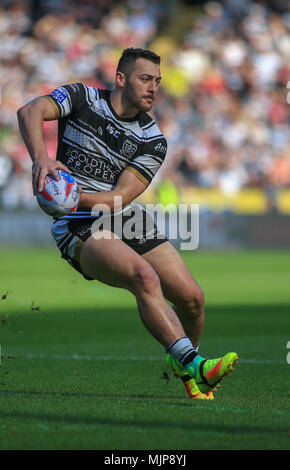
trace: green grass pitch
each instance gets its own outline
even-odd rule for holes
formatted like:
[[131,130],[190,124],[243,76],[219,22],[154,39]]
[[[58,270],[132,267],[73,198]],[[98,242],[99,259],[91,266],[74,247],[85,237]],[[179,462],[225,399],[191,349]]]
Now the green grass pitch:
[[200,345],[200,354],[209,357],[218,357],[229,351],[237,351],[241,360],[237,370],[226,379],[212,401],[189,400],[181,382],[170,374],[166,367],[164,350],[146,331],[138,315],[134,297],[125,291],[86,281],[64,261],[60,259],[57,249],[0,249],[0,339],[1,349],[0,382],[0,449],[123,449],[180,450],[205,449],[289,449],[289,376],[290,366],[287,362],[287,344],[290,339],[289,323],[290,303],[290,253],[284,251],[204,252],[182,252],[184,257],[194,276],[206,292],[206,322]]

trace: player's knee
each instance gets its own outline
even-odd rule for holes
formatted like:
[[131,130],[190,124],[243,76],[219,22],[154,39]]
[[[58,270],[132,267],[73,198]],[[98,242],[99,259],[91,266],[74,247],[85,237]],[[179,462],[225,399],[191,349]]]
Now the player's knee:
[[134,269],[133,279],[135,291],[140,291],[143,293],[150,293],[154,294],[154,291],[160,287],[159,279],[156,273],[151,266],[147,263],[142,263]]
[[183,304],[186,308],[186,310],[191,312],[194,316],[198,316],[203,314],[204,310],[204,305],[205,301],[204,294],[203,290],[198,286],[193,286],[195,287],[188,288],[183,294]]

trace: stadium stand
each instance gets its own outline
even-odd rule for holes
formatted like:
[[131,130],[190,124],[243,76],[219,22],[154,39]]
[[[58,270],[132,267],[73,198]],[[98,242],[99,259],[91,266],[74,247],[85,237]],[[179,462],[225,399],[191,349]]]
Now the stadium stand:
[[[24,207],[32,209],[37,206],[31,190],[31,163],[18,131],[16,109],[36,96],[45,94],[63,83],[81,82],[103,88],[112,87],[116,63],[122,49],[132,46],[150,48],[162,56],[162,83],[154,113],[168,141],[169,150],[165,163],[150,188],[143,194],[143,202],[157,200],[161,183],[168,181],[177,188],[180,202],[198,202],[205,210],[257,214],[273,212],[290,213],[290,135],[289,131],[290,75],[290,12],[287,2],[244,1],[202,2],[194,8],[192,2],[126,1],[56,1],[52,0],[32,1],[11,1],[3,0],[0,9],[0,66],[1,88],[0,123],[0,205],[5,209]],[[55,157],[57,122],[50,122],[45,125],[46,142],[51,157]],[[171,33],[179,18],[181,27],[175,35]],[[187,27],[182,29],[184,14],[187,18]]]

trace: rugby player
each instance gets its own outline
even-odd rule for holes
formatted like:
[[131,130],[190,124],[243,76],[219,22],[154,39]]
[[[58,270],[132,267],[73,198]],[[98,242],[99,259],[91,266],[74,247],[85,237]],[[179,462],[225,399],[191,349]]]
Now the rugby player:
[[[58,180],[57,170],[64,170],[72,174],[82,189],[78,211],[86,213],[105,204],[113,214],[109,217],[112,224],[109,229],[102,227],[96,230],[94,218],[55,219],[52,228],[52,234],[64,258],[87,279],[98,280],[108,285],[126,289],[134,294],[141,319],[148,330],[166,350],[168,362],[176,375],[182,379],[191,398],[212,399],[214,388],[234,367],[237,362],[237,353],[229,353],[217,359],[205,359],[197,352],[204,321],[204,293],[192,276],[178,252],[163,235],[159,233],[151,217],[133,201],[145,191],[164,160],[167,147],[166,141],[154,119],[148,114],[153,106],[161,79],[160,68],[160,57],[150,50],[130,48],[123,51],[118,64],[115,77],[115,86],[113,90],[102,90],[79,83],[62,86],[54,90],[50,95],[38,97],[18,110],[18,117],[20,130],[33,163],[32,167],[33,187],[34,194],[42,191],[45,177],[50,173]],[[56,161],[50,158],[46,149],[43,132],[43,121],[58,119],[59,129]],[[134,238],[124,236],[123,232],[114,228],[115,217],[122,217],[122,228],[132,208],[139,214]]]

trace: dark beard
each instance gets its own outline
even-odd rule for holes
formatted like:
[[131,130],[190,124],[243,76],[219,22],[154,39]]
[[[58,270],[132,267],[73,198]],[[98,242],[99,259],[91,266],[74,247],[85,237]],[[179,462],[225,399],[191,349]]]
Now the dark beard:
[[132,86],[129,80],[127,80],[125,88],[123,94],[122,99],[122,103],[124,107],[129,108],[134,108],[138,109],[136,114],[138,114],[142,111],[146,111],[147,110],[143,109],[138,100],[133,87]]

